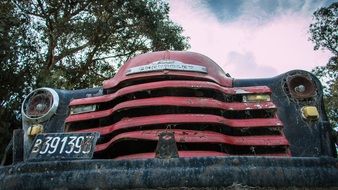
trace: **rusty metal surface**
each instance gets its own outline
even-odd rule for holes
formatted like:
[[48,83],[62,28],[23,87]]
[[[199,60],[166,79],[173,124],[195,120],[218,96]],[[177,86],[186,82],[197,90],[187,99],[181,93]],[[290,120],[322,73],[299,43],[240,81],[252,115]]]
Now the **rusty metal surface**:
[[[199,78],[207,80],[213,81],[224,86],[232,86],[232,78],[226,77],[226,73],[213,61],[209,58],[203,55],[196,53],[191,52],[173,51],[161,51],[159,52],[153,52],[140,55],[133,58],[128,61],[122,66],[117,74],[111,79],[104,81],[103,86],[104,89],[115,87],[121,83],[132,80],[138,79],[142,79],[165,75],[170,76],[181,76],[193,78]],[[202,73],[193,72],[175,71],[169,71],[167,70],[149,73],[142,73],[131,75],[126,75],[130,68],[139,66],[146,65],[152,62],[158,61],[161,60],[174,60],[182,62],[186,64],[190,64],[202,66],[206,67],[208,70],[208,74]]]
[[286,80],[290,95],[294,98],[297,99],[302,99],[309,98],[314,96],[316,92],[316,87],[310,76],[309,76],[302,74],[298,74],[294,75],[288,76]]
[[67,117],[66,122],[72,122],[92,119],[96,119],[106,117],[115,113],[121,110],[125,110],[140,107],[153,106],[151,107],[162,106],[171,106],[192,107],[198,107],[207,109],[208,108],[214,108],[224,110],[231,110],[235,111],[240,110],[251,110],[272,109],[276,109],[275,105],[271,102],[266,102],[244,103],[235,102],[229,103],[223,102],[209,98],[185,97],[173,97],[167,96],[169,97],[160,97],[141,99],[126,101],[119,104],[110,109],[80,114],[71,115]]
[[[44,132],[54,133],[55,132],[63,132],[64,130],[64,122],[66,118],[68,115],[68,106],[71,99],[77,99],[91,96],[102,95],[102,88],[91,88],[91,89],[69,90],[63,90],[53,89],[58,93],[59,99],[59,104],[55,114],[47,121],[44,124]],[[24,135],[24,159],[28,158],[29,151],[32,145],[34,139],[30,138],[26,135]],[[25,132],[28,131],[29,127],[31,127],[31,123],[28,123],[23,121],[22,125],[24,126],[22,127]]]
[[[203,157],[217,157],[232,156],[223,152],[209,151],[178,151],[178,154],[180,158],[184,158]],[[148,159],[155,158],[155,153],[153,152],[147,152],[149,153],[130,154],[131,155],[120,156],[114,159],[115,160],[131,160],[144,159]],[[291,156],[287,153],[270,153],[266,154],[258,154],[254,155],[255,156],[274,157],[289,157]],[[241,155],[244,156],[253,156],[253,155]]]
[[[337,154],[333,139],[333,130],[328,121],[325,111],[323,100],[323,88],[318,79],[309,72],[301,70],[294,70],[272,78],[258,79],[238,79],[234,80],[234,87],[242,87],[267,85],[272,91],[272,100],[278,108],[277,111],[278,118],[283,122],[283,130],[285,135],[289,142],[292,156],[306,157],[308,156],[315,157],[327,155],[328,156],[337,157]],[[316,90],[315,95],[304,99],[297,99],[292,96],[288,84],[288,78],[295,76],[302,76],[310,79],[315,86]],[[318,120],[314,121],[304,119],[301,114],[301,108],[304,106],[315,106],[319,112],[319,116]]]
[[95,97],[90,97],[72,100],[69,105],[71,106],[80,105],[90,104],[94,104],[111,101],[115,99],[124,95],[142,91],[146,91],[159,89],[170,88],[182,88],[203,89],[208,89],[218,91],[223,93],[232,95],[237,94],[261,93],[271,93],[271,90],[266,86],[242,87],[237,87],[239,88],[234,87],[232,88],[228,87],[224,87],[218,84],[212,82],[202,81],[192,81],[182,80],[178,81],[172,80],[174,81],[162,81],[146,83],[129,86],[122,88],[117,91],[113,93]]
[[[246,87],[232,87],[232,79],[227,77],[218,65],[203,55],[187,52],[167,52],[156,52],[138,56],[126,63],[113,78],[104,82],[103,86],[105,95],[72,100],[69,106],[76,106],[90,104],[96,104],[99,108],[94,112],[70,115],[66,120],[67,126],[65,131],[91,132],[96,131],[101,133],[102,137],[97,146],[96,152],[100,152],[105,156],[109,155],[109,148],[114,149],[116,143],[127,144],[131,141],[137,142],[150,141],[158,141],[158,133],[168,125],[185,124],[186,130],[176,130],[175,136],[181,140],[177,142],[214,144],[220,147],[224,144],[248,146],[253,149],[255,145],[272,147],[271,151],[278,151],[273,146],[278,145],[288,146],[287,141],[281,132],[282,124],[275,114],[276,106],[270,101],[248,102],[242,102],[242,96],[248,94],[271,94],[271,89],[265,85]],[[172,70],[164,69],[163,71],[139,72],[127,75],[131,68],[143,68],[144,65],[161,60],[166,60],[169,64],[171,59],[187,64],[191,64],[207,68],[208,72],[204,73],[198,72],[188,72],[181,70]],[[239,133],[250,128],[260,128],[255,131],[264,131],[257,135],[250,133],[251,136],[240,137]],[[284,156],[289,156],[288,151],[277,149],[281,152],[266,152],[266,154],[272,154]],[[207,127],[209,125],[218,125],[219,130],[214,132]],[[128,156],[139,155],[143,148],[132,147],[138,150]],[[224,134],[223,130],[227,130],[227,133],[232,133],[233,128],[237,128],[238,134]],[[206,125],[204,129],[194,128],[194,124]],[[149,130],[148,128],[156,128],[160,130]],[[258,113],[253,117],[251,112]],[[146,149],[143,153],[147,154]],[[151,110],[159,110],[154,112]]]
[[[67,122],[79,132],[91,132],[96,131],[104,135],[96,148],[97,157],[91,160],[81,161],[62,161],[26,162],[18,159],[16,164],[0,168],[0,189],[90,189],[167,188],[171,189],[180,188],[222,188],[244,187],[263,188],[338,188],[338,162],[331,129],[323,107],[322,90],[319,80],[306,71],[291,71],[272,78],[260,79],[231,79],[215,63],[203,55],[187,52],[171,52],[167,51],[145,54],[132,59],[121,68],[114,78],[105,81],[102,88],[74,91],[57,90],[60,100],[60,105],[55,115],[44,124],[45,132],[63,132],[69,105],[98,104],[99,110],[93,113],[75,115],[68,117]],[[207,67],[208,73],[204,73],[166,70],[126,75],[129,68],[145,65],[155,61],[173,59],[188,64],[194,64]],[[144,147],[150,145],[156,147],[159,135],[173,125],[172,131],[178,148],[177,153],[180,158],[156,159],[154,150]],[[239,103],[243,94],[260,94],[258,93],[270,94],[272,101],[255,103]],[[319,112],[318,120],[307,120],[301,117],[300,110],[304,106],[315,106]],[[173,89],[190,89],[204,93],[179,93],[175,94]],[[164,105],[176,108],[156,112],[151,110]],[[224,113],[232,110],[239,110],[235,118]],[[252,114],[256,111],[273,111],[264,115]],[[31,147],[30,142],[24,141],[24,151]],[[290,79],[296,76],[304,77],[298,80],[290,83]],[[204,92],[221,94],[219,96],[205,95]],[[294,96],[293,91],[302,94],[301,98]],[[304,78],[309,79],[312,83],[308,86]],[[151,93],[156,90],[160,92],[157,96]],[[144,93],[139,97],[133,96],[140,92]],[[129,115],[125,110],[137,112]],[[28,124],[24,124],[24,129],[29,128]],[[144,109],[146,113],[136,113]],[[220,112],[206,111],[206,109],[219,111]],[[180,112],[179,108],[188,108]],[[133,108],[147,108],[138,110]],[[243,131],[250,129],[250,133]],[[223,127],[227,130],[218,130]]]
[[166,159],[174,158],[178,158],[179,157],[178,150],[175,139],[174,134],[174,133],[175,132],[167,130],[169,131],[164,131],[160,133],[159,132],[157,146],[155,152],[155,158]]
[[[241,111],[245,112],[259,110],[268,110],[275,111],[276,107],[271,101],[259,102],[226,102],[207,97],[189,97],[169,96],[125,99],[121,102],[117,101],[113,102],[115,99],[138,92],[147,92],[149,95],[151,90],[160,89],[176,89],[180,88],[191,89],[210,89],[219,92],[225,96],[231,95],[256,94],[261,93],[270,94],[271,90],[266,86],[243,87],[235,88],[224,87],[216,83],[203,81],[172,81],[160,81],[133,85],[124,87],[113,93],[97,97],[92,97],[74,100],[69,104],[72,106],[90,104],[95,103],[101,105],[104,109],[89,113],[77,114],[71,115],[65,120],[69,124],[67,130],[83,132],[90,132],[97,131],[104,136],[97,146],[96,152],[110,151],[107,149],[122,141],[157,141],[159,130],[147,131],[147,127],[162,124],[162,125],[179,124],[191,124],[190,130],[180,130],[193,137],[189,137],[178,130],[177,129],[179,142],[190,143],[224,144],[250,146],[264,146],[289,145],[283,134],[272,136],[264,135],[248,137],[246,136],[241,138],[223,134],[219,132],[213,132],[208,130],[192,132],[194,124],[217,124],[226,127],[235,127],[241,130],[244,128],[262,128],[266,127],[279,131],[282,124],[276,115],[272,115],[264,118],[258,118],[248,119],[244,118],[238,119],[231,119],[217,115],[207,114],[167,114],[157,113],[161,115],[146,114],[141,116],[134,116],[130,117],[122,115],[121,119],[111,123],[106,123],[102,125],[101,119],[105,119],[114,118],[116,114],[124,110],[149,107],[156,109],[160,106],[182,107],[186,108],[215,109],[222,111]],[[87,126],[83,129],[76,125],[71,125],[75,122],[94,120],[101,122],[99,125]],[[278,150],[282,152],[266,152],[267,155],[289,156],[289,152],[284,150]],[[196,134],[204,133],[204,140]],[[127,154],[130,156],[142,154],[134,154]],[[134,130],[127,133],[126,130]],[[147,152],[144,152],[147,156]]]
[[15,164],[23,161],[23,156],[24,152],[23,147],[23,139],[24,133],[22,129],[16,129],[13,131],[13,135],[12,139],[13,141],[12,148],[12,163]]
[[0,168],[0,189],[103,189],[158,188],[223,188],[232,187],[235,185],[242,187],[273,188],[338,188],[338,165],[337,160],[328,157],[316,158],[290,158],[268,157],[233,157],[216,157],[165,159],[127,160],[120,161],[104,160],[78,161],[43,162],[29,163],[24,163]]
[[[247,128],[274,127],[282,127],[281,121],[277,118],[252,119],[227,119],[221,116],[212,115],[206,114],[164,114],[162,115],[155,115],[139,117],[129,118],[124,119],[114,124],[108,126],[104,126],[96,128],[84,129],[72,129],[81,132],[88,132],[97,131],[102,135],[106,135],[118,130],[138,127],[139,126],[143,126],[144,129],[147,129],[147,126],[152,125],[171,124],[174,120],[176,124],[183,124],[187,123],[196,124],[217,124],[224,125],[235,128]],[[194,125],[191,125],[191,129],[194,129]]]
[[[178,151],[178,157],[182,158],[199,157],[209,157],[224,156],[228,156],[230,155],[223,152],[211,151]],[[146,153],[131,154],[129,155],[120,156],[114,159],[115,160],[131,160],[144,159],[155,158],[156,153],[154,152],[148,152]],[[284,156],[286,156],[285,153]]]
[[[172,129],[175,135],[175,141],[178,142],[201,143],[217,143],[235,145],[261,146],[269,146],[288,145],[288,141],[286,139],[283,135],[257,136],[233,136],[225,135],[220,133],[208,131],[181,130],[177,129]],[[107,143],[99,144],[96,147],[95,151],[98,152],[106,149],[113,144],[117,142],[121,141],[125,139],[144,140],[150,140],[157,141],[160,133],[166,131],[166,128],[161,130],[155,130],[135,131],[123,133],[115,136],[109,141]]]

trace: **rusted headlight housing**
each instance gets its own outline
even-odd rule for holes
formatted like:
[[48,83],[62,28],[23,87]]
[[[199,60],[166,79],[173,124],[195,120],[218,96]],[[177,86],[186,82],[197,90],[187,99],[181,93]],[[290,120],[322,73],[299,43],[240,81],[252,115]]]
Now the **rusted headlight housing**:
[[267,101],[271,101],[271,98],[269,94],[247,94],[243,95],[243,102],[256,102]]
[[76,114],[91,112],[95,111],[96,109],[96,105],[78,105],[80,106],[75,106],[70,108],[70,113],[71,115]]
[[294,75],[287,78],[287,83],[290,95],[294,98],[300,100],[313,97],[316,93],[316,86],[311,78],[305,75],[303,75],[297,74],[299,75]]
[[39,88],[30,93],[25,99],[22,105],[22,110],[23,119],[24,119],[31,122],[40,123],[45,121],[49,119],[56,113],[59,103],[59,97],[56,91],[50,88]]

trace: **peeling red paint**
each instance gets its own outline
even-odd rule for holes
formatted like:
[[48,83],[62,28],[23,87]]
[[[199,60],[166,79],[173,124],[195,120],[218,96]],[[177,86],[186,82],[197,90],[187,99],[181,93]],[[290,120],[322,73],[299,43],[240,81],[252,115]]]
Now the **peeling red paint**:
[[[166,51],[140,55],[128,61],[111,80],[104,81],[103,88],[105,95],[72,100],[70,106],[78,106],[92,104],[97,104],[99,109],[93,112],[71,115],[65,120],[71,131],[86,132],[99,132],[103,140],[96,145],[96,153],[102,153],[119,141],[124,146],[122,142],[135,141],[158,141],[158,135],[165,130],[172,130],[175,134],[175,139],[177,143],[206,145],[207,148],[220,145],[236,149],[236,146],[253,147],[252,151],[248,149],[238,153],[242,155],[283,156],[290,156],[289,145],[281,129],[283,125],[276,113],[277,109],[274,103],[270,101],[250,102],[242,102],[242,94],[267,94],[271,95],[272,91],[268,86],[233,87],[233,79],[227,76],[218,65],[208,58],[199,54],[187,52],[174,52]],[[127,69],[149,64],[159,60],[176,60],[186,64],[198,65],[207,68],[207,73],[200,72],[176,70],[146,71],[127,75]],[[228,152],[216,152],[224,149],[217,150],[213,149],[207,150],[179,150],[179,157],[220,156],[229,156]],[[150,153],[148,149],[141,154],[128,152],[128,155],[117,155],[117,159],[154,158],[155,153]],[[261,146],[273,148],[264,154],[255,154],[254,146]],[[137,113],[138,108],[145,110],[167,108],[171,108],[162,112]],[[79,121],[95,120],[94,126],[81,127],[85,122]],[[199,128],[204,125],[213,128]],[[174,128],[179,124],[182,129]],[[234,149],[232,155],[237,153]],[[77,121],[77,125],[71,125]],[[172,111],[173,106],[176,110]],[[216,93],[214,97],[212,93]]]
[[[145,130],[147,125],[164,124],[171,124],[173,121],[177,124],[189,123],[204,124],[218,124],[225,125],[236,128],[240,128],[247,127],[245,128],[266,127],[272,127],[270,126],[280,127],[282,126],[281,122],[276,118],[252,119],[227,119],[223,117],[219,116],[203,114],[168,114],[164,115],[159,115],[139,117],[124,119],[112,125],[97,128],[93,128],[82,130],[77,130],[80,132],[90,132],[97,131],[102,135],[106,135],[113,132],[117,130],[143,126]],[[193,125],[191,125],[191,126],[193,130]]]
[[218,91],[227,94],[237,94],[239,89],[243,90],[249,93],[271,93],[271,91],[268,87],[264,86],[247,87],[235,88],[231,88],[223,87],[215,83],[203,81],[161,81],[157,82],[154,82],[135,85],[123,88],[119,90],[114,93],[96,97],[91,97],[73,100],[70,102],[70,106],[82,105],[89,104],[96,104],[110,101],[118,97],[128,94],[142,91],[146,91],[158,89],[169,88],[191,88],[206,89],[210,89]]
[[[168,51],[163,51],[159,52],[153,52],[140,55],[133,58],[128,61],[122,66],[117,74],[111,79],[104,81],[103,86],[106,89],[115,87],[120,84],[124,82],[135,80],[143,80],[149,78],[153,78],[157,76],[161,76],[165,75],[174,77],[175,76],[180,76],[198,79],[202,79],[212,81],[217,83],[223,86],[230,87],[232,86],[232,78],[228,77],[216,63],[209,58],[201,54],[190,52]],[[171,71],[167,70],[154,72],[140,73],[133,75],[126,75],[128,69],[134,67],[148,64],[160,60],[174,60],[179,61],[186,64],[190,64],[203,66],[207,68],[208,73],[191,72],[179,71]]]
[[[123,110],[140,107],[151,106],[170,106],[191,107],[210,108],[214,108],[226,110],[232,109],[233,110],[248,110],[267,109],[276,108],[272,102],[250,103],[240,103],[238,102],[228,103],[208,98],[184,97],[158,97],[154,98],[140,99],[128,101],[121,103],[110,109],[106,110],[80,114],[74,115],[70,115],[66,120],[66,122],[70,122],[101,118],[111,115],[115,112],[119,110]],[[258,103],[261,107],[256,107]]]
[[[244,136],[246,137],[230,136],[226,135],[215,132],[207,131],[198,131],[173,129],[175,136],[175,141],[178,142],[201,143],[217,143],[234,145],[261,146],[269,146],[288,145],[288,142],[283,135],[276,135],[270,136],[266,135],[262,136]],[[106,149],[110,146],[117,142],[122,141],[125,139],[144,140],[150,140],[157,141],[159,133],[165,131],[166,129],[162,130],[148,130],[146,134],[145,131],[135,131],[123,133],[115,136],[109,142],[97,145],[95,151],[98,152]],[[197,136],[205,136],[205,138],[200,138]]]

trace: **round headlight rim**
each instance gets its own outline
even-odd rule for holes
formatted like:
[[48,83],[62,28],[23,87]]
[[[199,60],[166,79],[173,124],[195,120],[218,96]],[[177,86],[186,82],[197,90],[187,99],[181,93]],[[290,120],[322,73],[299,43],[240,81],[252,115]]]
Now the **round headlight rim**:
[[[54,89],[46,87],[42,87],[44,88],[39,88],[34,90],[27,95],[22,104],[21,109],[22,115],[24,120],[36,123],[41,123],[48,120],[49,119],[56,113],[59,103],[59,98],[58,94]],[[47,112],[39,117],[32,117],[28,116],[25,112],[25,107],[28,101],[34,93],[38,92],[39,91],[47,91],[52,94],[52,98],[53,102],[52,105]]]
[[[287,77],[287,86],[289,90],[289,93],[291,97],[297,99],[297,100],[301,100],[314,97],[316,94],[316,84],[308,74],[297,73],[297,74],[292,75]],[[299,92],[294,88],[298,86],[296,85],[303,85],[305,89],[305,91],[303,92]]]

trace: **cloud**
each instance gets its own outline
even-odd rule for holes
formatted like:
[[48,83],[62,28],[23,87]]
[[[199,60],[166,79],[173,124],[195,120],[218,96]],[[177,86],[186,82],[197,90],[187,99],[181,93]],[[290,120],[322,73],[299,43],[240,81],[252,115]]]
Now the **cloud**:
[[[284,72],[294,69],[299,69],[310,70],[316,66],[325,64],[331,55],[329,52],[319,51],[313,51],[313,46],[312,42],[308,41],[308,27],[311,22],[311,11],[315,10],[315,5],[320,6],[310,1],[280,1],[275,5],[269,5],[269,1],[256,1],[261,3],[253,3],[254,1],[245,1],[237,5],[237,10],[232,18],[228,20],[220,19],[212,10],[207,1],[187,0],[170,0],[170,18],[184,28],[184,34],[190,37],[191,51],[199,52],[209,57],[218,63],[225,71],[230,73],[234,77],[238,78],[261,77],[271,77]],[[253,67],[251,72],[242,68],[248,68]],[[219,8],[218,13],[223,9]]]
[[257,64],[255,58],[252,53],[248,52],[244,53],[233,52],[229,52],[227,58],[228,66],[228,70],[225,72],[231,73],[235,73],[233,72],[240,71],[237,77],[242,78],[247,78],[248,76],[253,77],[272,76],[277,75],[277,71],[273,67],[267,66],[262,66]]

